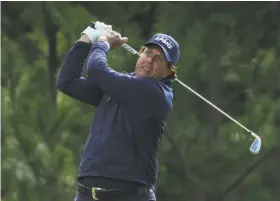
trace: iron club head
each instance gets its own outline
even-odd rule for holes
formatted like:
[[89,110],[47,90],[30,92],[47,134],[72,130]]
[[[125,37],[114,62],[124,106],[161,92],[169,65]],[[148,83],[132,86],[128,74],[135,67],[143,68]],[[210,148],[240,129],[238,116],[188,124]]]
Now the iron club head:
[[250,147],[250,149],[251,153],[256,154],[258,154],[260,152],[261,146],[261,138],[259,136],[255,136],[255,139]]

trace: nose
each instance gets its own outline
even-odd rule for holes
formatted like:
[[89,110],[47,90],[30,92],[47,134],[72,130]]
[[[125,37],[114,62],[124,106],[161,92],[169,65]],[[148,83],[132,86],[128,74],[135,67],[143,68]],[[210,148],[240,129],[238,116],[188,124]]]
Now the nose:
[[148,63],[152,63],[153,61],[153,57],[152,56],[148,56],[147,58],[146,56],[146,59]]

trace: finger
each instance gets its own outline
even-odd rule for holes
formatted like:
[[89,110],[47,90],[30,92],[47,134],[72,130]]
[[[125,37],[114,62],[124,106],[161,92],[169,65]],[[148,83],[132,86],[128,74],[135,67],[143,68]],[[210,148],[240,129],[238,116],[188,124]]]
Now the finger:
[[112,30],[112,26],[111,25],[107,25],[109,26],[106,26],[105,31],[107,31]]
[[113,33],[114,31],[110,29],[106,30],[110,33]]
[[99,29],[99,28],[101,24],[101,22],[100,21],[96,21],[95,24],[95,28],[98,29]]
[[122,44],[125,43],[129,42],[128,41],[128,38],[126,37],[121,37]]
[[113,30],[115,36],[116,35],[120,35],[118,32],[114,31]]
[[121,34],[120,34],[117,32],[115,32],[117,37],[120,39],[121,39]]
[[104,32],[105,35],[109,35],[111,31],[112,30],[106,29]]
[[110,30],[110,34],[113,38],[116,34],[116,32],[112,30]]
[[115,31],[112,32],[112,37],[116,39],[120,40],[121,36],[119,35],[120,34]]

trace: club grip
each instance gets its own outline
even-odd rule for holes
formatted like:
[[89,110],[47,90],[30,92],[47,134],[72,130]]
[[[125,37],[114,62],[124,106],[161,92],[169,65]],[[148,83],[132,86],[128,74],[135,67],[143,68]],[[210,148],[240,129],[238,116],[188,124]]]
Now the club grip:
[[135,55],[139,55],[137,56],[141,55],[133,48],[126,44],[124,44],[120,47],[122,47],[130,52]]

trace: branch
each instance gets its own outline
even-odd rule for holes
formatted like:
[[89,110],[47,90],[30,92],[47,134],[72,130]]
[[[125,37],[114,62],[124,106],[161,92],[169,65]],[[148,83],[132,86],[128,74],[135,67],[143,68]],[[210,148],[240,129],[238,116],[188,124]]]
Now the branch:
[[250,166],[245,170],[243,174],[242,174],[231,184],[227,187],[221,195],[221,200],[222,200],[232,191],[239,185],[240,185],[240,183],[244,181],[247,176],[255,169],[265,160],[270,156],[277,150],[276,148],[272,148],[261,157],[257,160]]
[[181,166],[183,170],[183,174],[184,178],[188,178],[189,179],[198,187],[204,192],[206,192],[206,191],[199,178],[192,174],[190,170],[184,161],[185,161],[181,153],[178,149],[178,146],[176,146],[176,143],[166,132],[165,137],[172,145],[173,146],[173,150],[177,155],[180,158]]

